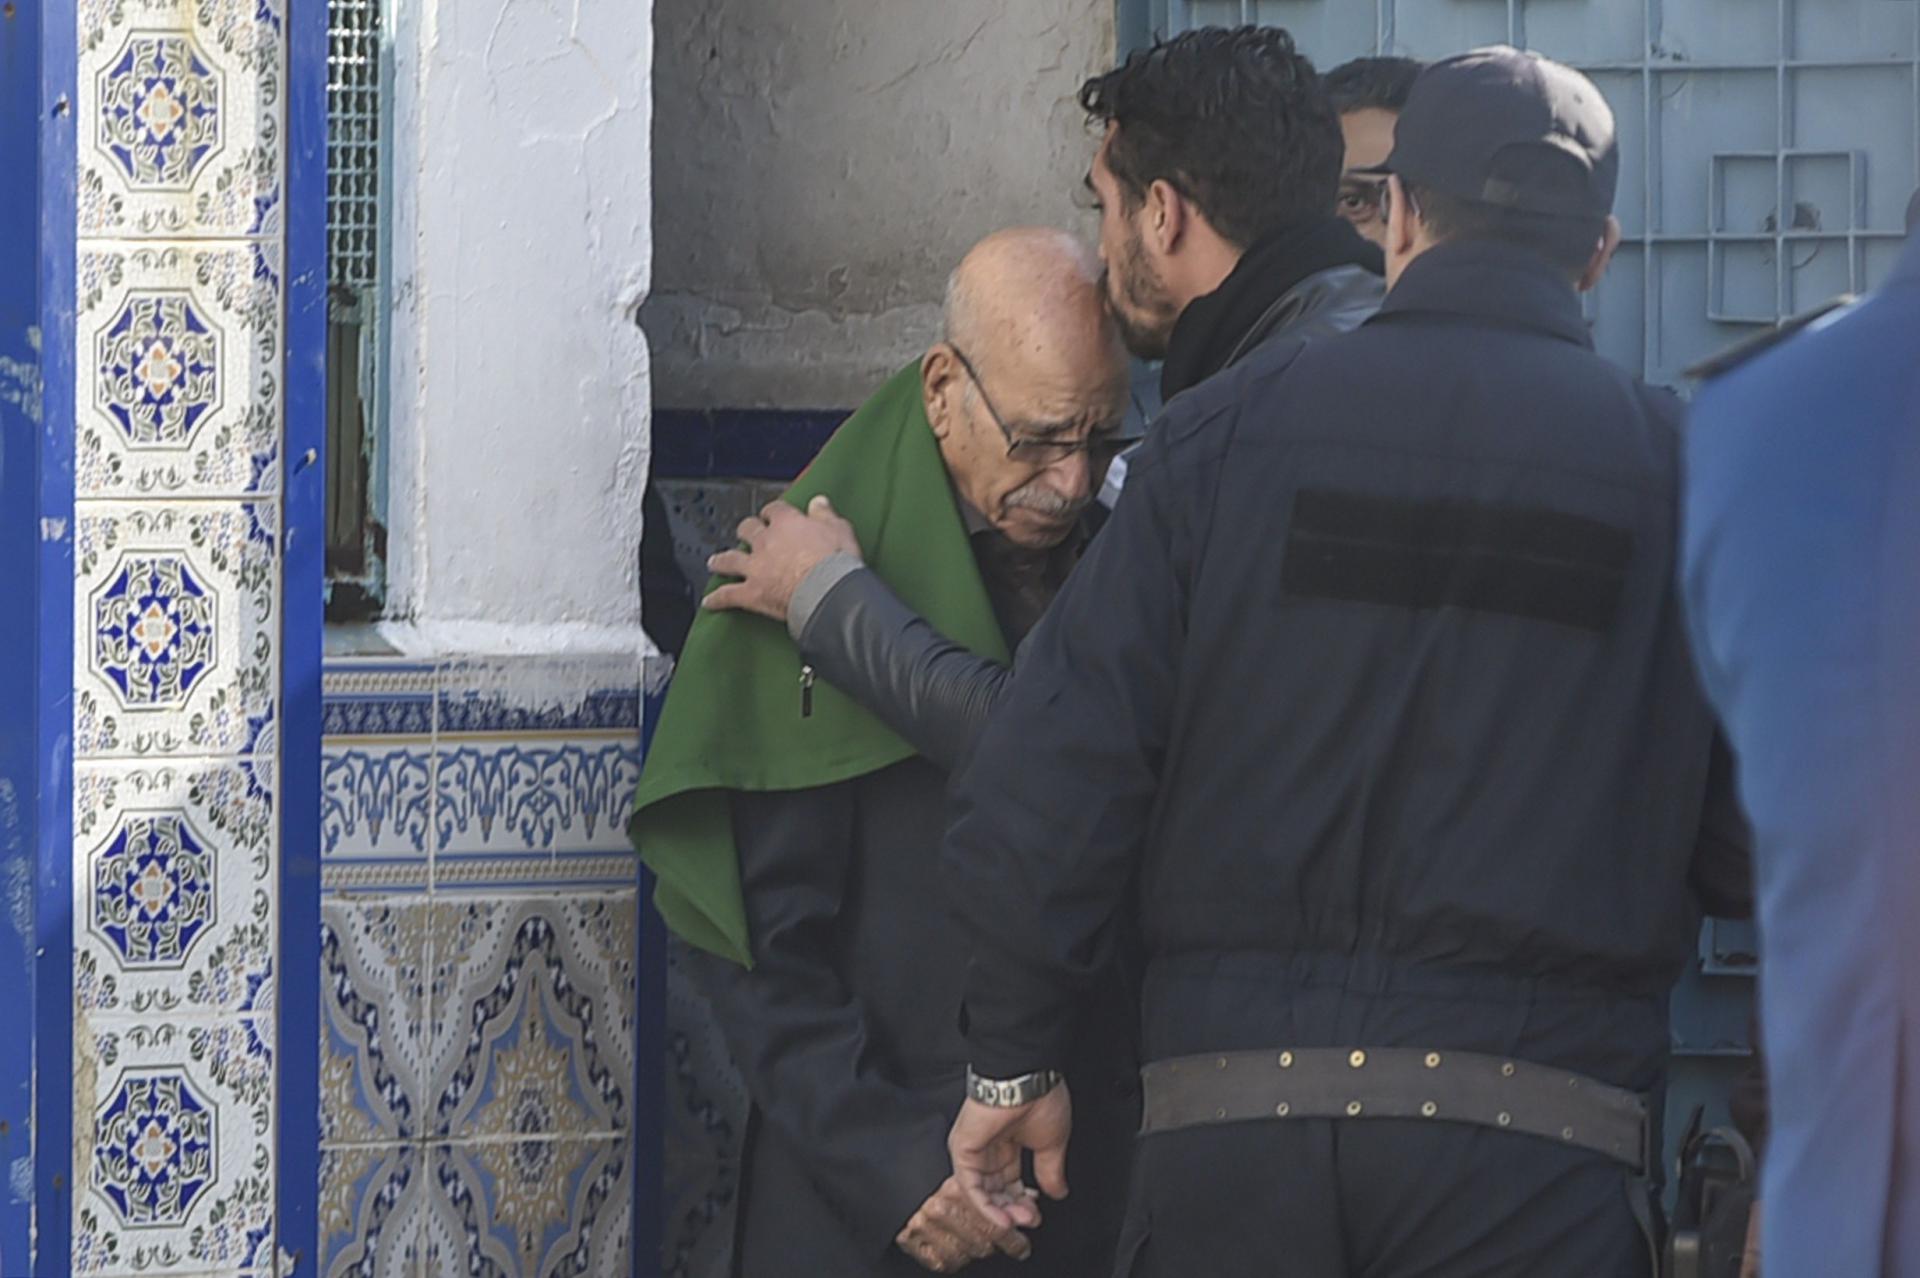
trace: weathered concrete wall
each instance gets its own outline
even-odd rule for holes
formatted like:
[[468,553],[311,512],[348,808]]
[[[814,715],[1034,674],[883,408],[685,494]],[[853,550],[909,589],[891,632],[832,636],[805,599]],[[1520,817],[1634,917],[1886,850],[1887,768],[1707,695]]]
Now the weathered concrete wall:
[[391,627],[408,650],[563,652],[638,646],[637,550],[648,448],[648,352],[635,318],[651,278],[650,165],[652,43],[648,0],[432,0],[397,6],[389,612],[414,628]]
[[1073,197],[1093,147],[1074,96],[1085,78],[1111,64],[1114,49],[1113,0],[657,0],[656,286],[644,316],[653,347],[655,402],[668,407],[837,407],[851,405],[933,336],[944,277],[968,244],[996,227],[1028,221],[1092,229]]

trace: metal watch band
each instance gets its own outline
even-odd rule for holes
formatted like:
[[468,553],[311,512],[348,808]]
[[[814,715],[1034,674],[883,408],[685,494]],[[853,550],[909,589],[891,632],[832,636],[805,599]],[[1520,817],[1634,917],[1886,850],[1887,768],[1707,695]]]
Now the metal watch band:
[[1032,1103],[1049,1093],[1063,1081],[1062,1074],[1053,1070],[1043,1070],[1008,1079],[990,1079],[979,1076],[969,1068],[967,1079],[970,1098],[986,1106],[997,1108],[1013,1108]]

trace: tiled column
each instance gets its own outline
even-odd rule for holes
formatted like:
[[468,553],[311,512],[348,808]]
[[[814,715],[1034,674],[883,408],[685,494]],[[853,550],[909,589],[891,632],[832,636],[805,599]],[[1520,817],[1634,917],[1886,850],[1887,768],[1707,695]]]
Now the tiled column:
[[322,814],[320,1275],[628,1278],[635,1272],[632,1248],[636,1111],[637,867],[623,830],[640,771],[640,698],[633,661],[534,656],[497,661],[344,660],[329,664],[325,685]]
[[74,954],[72,1273],[91,1275],[236,1275],[272,1272],[274,1261],[276,987],[282,562],[280,550],[285,309],[282,284],[286,66],[282,0],[80,0],[78,15],[75,384],[73,918]]

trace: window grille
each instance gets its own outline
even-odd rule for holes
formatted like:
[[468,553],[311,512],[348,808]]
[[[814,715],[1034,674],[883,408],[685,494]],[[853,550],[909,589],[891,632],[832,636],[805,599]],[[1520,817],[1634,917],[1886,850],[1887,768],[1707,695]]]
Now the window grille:
[[386,154],[381,0],[328,0],[328,279],[329,283],[327,560],[329,621],[363,620],[377,613],[383,592],[384,529],[381,520],[380,465],[384,427],[382,372],[385,362],[383,243],[387,206],[382,189]]

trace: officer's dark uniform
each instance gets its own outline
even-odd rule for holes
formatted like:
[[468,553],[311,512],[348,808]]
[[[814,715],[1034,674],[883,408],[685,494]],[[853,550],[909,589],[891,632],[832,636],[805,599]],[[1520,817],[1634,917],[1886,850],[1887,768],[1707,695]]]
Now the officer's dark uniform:
[[[1649,1262],[1636,1150],[1612,1156],[1587,1146],[1588,1131],[1531,1135],[1525,1109],[1458,1123],[1451,1096],[1392,1119],[1357,1104],[1337,1119],[1282,1090],[1297,1053],[1352,1061],[1356,1089],[1388,1049],[1410,1049],[1450,1088],[1457,1061],[1483,1055],[1537,1077],[1648,1094],[1661,1087],[1668,1054],[1667,993],[1695,939],[1700,904],[1736,912],[1747,904],[1747,855],[1674,597],[1679,405],[1594,354],[1575,291],[1543,258],[1494,242],[1457,242],[1411,263],[1375,319],[1347,336],[1273,346],[1174,402],[1136,459],[1120,506],[1038,631],[958,790],[947,874],[977,944],[965,996],[974,1071],[1009,1079],[1065,1059],[1067,1010],[1102,962],[1130,893],[1145,933],[1144,1048],[1150,1062],[1195,1057],[1188,1098],[1233,1077],[1244,1085],[1193,1121],[1142,1137],[1120,1274],[1337,1276],[1644,1275]],[[1612,194],[1611,123],[1542,106],[1533,62],[1509,51],[1440,64],[1406,111],[1445,111],[1454,92],[1505,94],[1499,115],[1594,156],[1582,178]],[[1264,1119],[1238,1105],[1264,1094]]]

